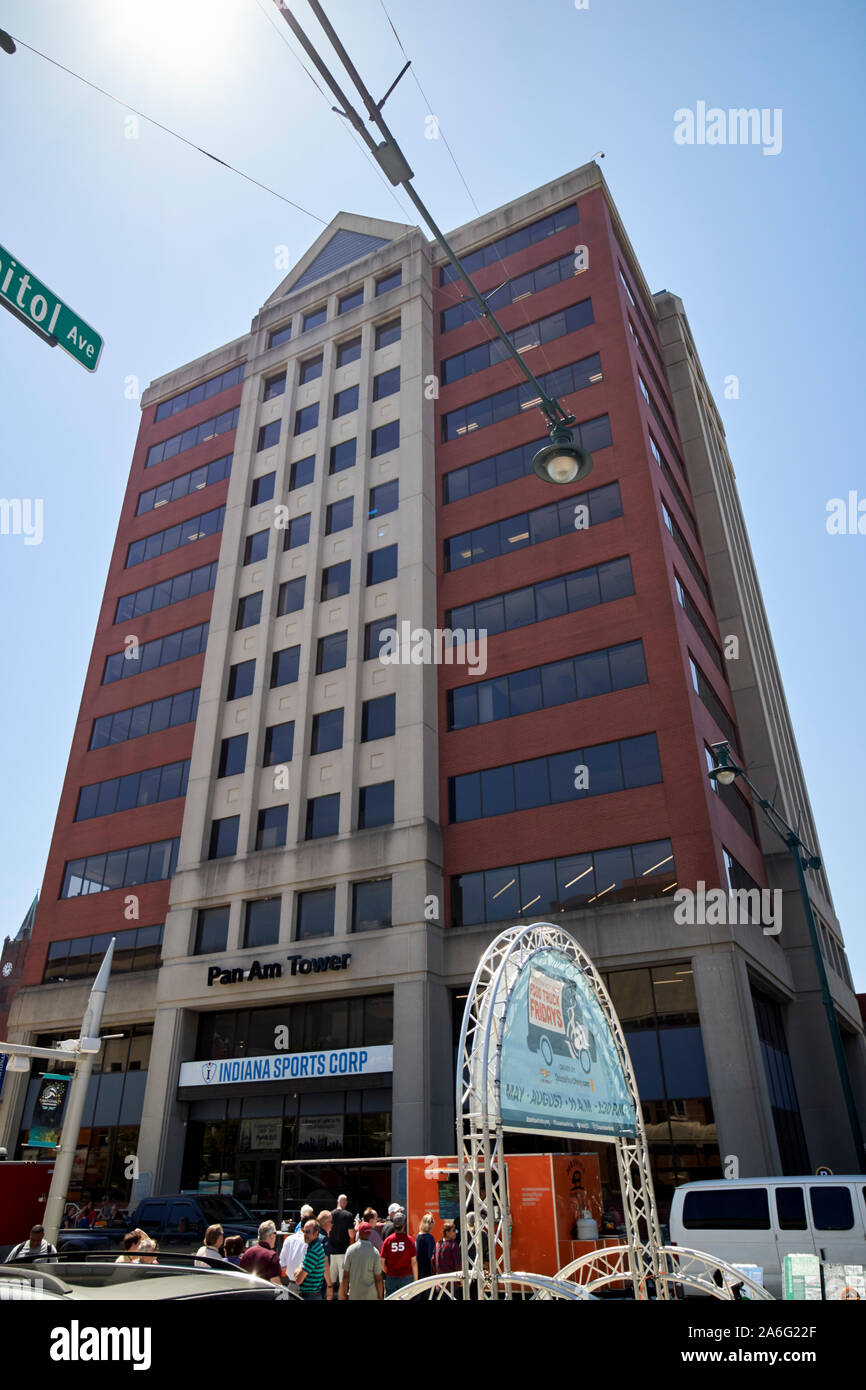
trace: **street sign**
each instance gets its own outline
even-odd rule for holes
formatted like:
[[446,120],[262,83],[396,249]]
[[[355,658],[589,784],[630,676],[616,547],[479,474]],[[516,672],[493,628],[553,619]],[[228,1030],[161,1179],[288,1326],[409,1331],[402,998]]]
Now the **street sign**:
[[104,340],[73,310],[13,257],[10,252],[0,245],[0,302],[51,346],[58,345],[90,372],[96,371]]

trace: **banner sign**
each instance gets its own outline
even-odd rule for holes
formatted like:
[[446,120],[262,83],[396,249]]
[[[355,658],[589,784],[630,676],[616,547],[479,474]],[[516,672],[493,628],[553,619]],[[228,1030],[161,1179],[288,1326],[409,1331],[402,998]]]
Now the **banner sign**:
[[592,983],[568,955],[552,947],[535,951],[521,967],[506,1003],[500,1058],[500,1108],[504,1129],[557,1135],[607,1139],[636,1136],[635,1112],[613,1035]]
[[33,1109],[32,1120],[27,1142],[29,1146],[51,1148],[56,1148],[59,1144],[62,1127],[62,1119],[66,1096],[70,1081],[69,1075],[44,1073],[41,1086]]
[[318,1052],[288,1053],[248,1058],[195,1061],[182,1063],[179,1073],[179,1087],[232,1084],[326,1078],[335,1078],[393,1071],[393,1045],[379,1045],[366,1048],[349,1048]]

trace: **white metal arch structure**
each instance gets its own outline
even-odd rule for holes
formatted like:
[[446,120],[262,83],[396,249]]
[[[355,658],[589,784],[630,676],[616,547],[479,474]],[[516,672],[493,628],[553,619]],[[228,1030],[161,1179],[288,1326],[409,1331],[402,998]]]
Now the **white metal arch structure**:
[[616,1151],[628,1245],[630,1273],[636,1300],[649,1298],[648,1283],[652,1279],[656,1297],[665,1299],[671,1296],[667,1279],[658,1280],[660,1235],[639,1097],[626,1044],[614,1007],[592,962],[570,935],[549,922],[505,929],[488,947],[478,965],[467,999],[460,1039],[456,1093],[457,1137],[464,1292],[474,1283],[478,1299],[499,1297],[500,1276],[511,1276],[508,1222],[508,1206],[500,1099],[500,1056],[507,1003],[521,969],[537,951],[552,949],[566,955],[588,981],[609,1028],[634,1113],[636,1132],[635,1138],[611,1137]]
[[[687,1287],[720,1300],[735,1300],[734,1286],[747,1289],[751,1299],[757,1301],[775,1301],[772,1294],[733,1266],[707,1253],[681,1246],[663,1246],[658,1250],[657,1296],[661,1296],[660,1287],[669,1287],[672,1295],[676,1286]],[[604,1287],[628,1279],[630,1264],[630,1247],[625,1244],[589,1253],[574,1260],[557,1272],[556,1280],[571,1281],[577,1275],[582,1286],[592,1293]]]
[[[518,1297],[543,1300],[588,1301],[596,1298],[589,1289],[580,1284],[575,1284],[557,1275],[552,1277],[522,1272],[509,1275],[498,1275],[497,1281],[500,1291],[507,1299],[516,1293]],[[429,1295],[431,1301],[454,1300],[463,1283],[462,1275],[449,1273],[429,1276],[405,1286],[386,1297],[385,1301],[409,1301]]]

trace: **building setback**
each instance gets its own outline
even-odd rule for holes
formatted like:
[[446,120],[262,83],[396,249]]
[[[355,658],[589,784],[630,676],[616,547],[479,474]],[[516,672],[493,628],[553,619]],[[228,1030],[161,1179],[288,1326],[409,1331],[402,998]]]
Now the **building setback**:
[[[340,213],[259,311],[247,334],[154,382],[142,398],[142,417],[38,909],[8,1028],[16,1041],[63,1036],[78,1025],[91,978],[112,934],[118,944],[104,1022],[113,1039],[91,1087],[75,1180],[78,1191],[137,1195],[222,1186],[261,1210],[274,1207],[279,1159],[333,1160],[333,1168],[293,1169],[290,1200],[347,1189],[355,1201],[388,1198],[385,1169],[359,1174],[340,1160],[454,1150],[454,1049],[465,993],[484,945],[514,921],[554,920],[573,932],[605,976],[635,1060],[662,1209],[677,1182],[731,1172],[858,1171],[792,864],[745,794],[710,782],[711,745],[725,739],[808,842],[820,850],[721,425],[678,297],[649,291],[598,166],[592,163],[456,230],[451,242],[543,385],[572,411],[595,467],[580,484],[552,488],[531,471],[544,420],[437,248],[413,227]],[[864,1104],[864,1031],[824,870],[807,874],[852,1082]],[[779,890],[781,931],[677,912],[677,891]],[[29,1155],[39,1072],[7,1077],[0,1113],[0,1141]]]

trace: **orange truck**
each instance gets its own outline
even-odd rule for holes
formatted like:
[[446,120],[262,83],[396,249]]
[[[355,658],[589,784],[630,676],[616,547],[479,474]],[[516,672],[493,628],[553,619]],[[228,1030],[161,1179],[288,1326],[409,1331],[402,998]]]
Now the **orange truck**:
[[[577,1240],[577,1223],[586,1208],[601,1229],[602,1201],[598,1157],[595,1153],[566,1155],[507,1155],[505,1159],[511,1227],[510,1242],[512,1270],[552,1275],[579,1255],[620,1242],[621,1237],[604,1237],[595,1241]],[[422,1217],[428,1213],[434,1217],[433,1236],[439,1240],[444,1219],[460,1220],[457,1161],[454,1157],[430,1157],[407,1160],[407,1216],[410,1234],[415,1235]]]
[[42,1222],[54,1166],[54,1162],[38,1161],[2,1161],[0,1165],[0,1261],[2,1261],[13,1247],[28,1237],[32,1226]]

